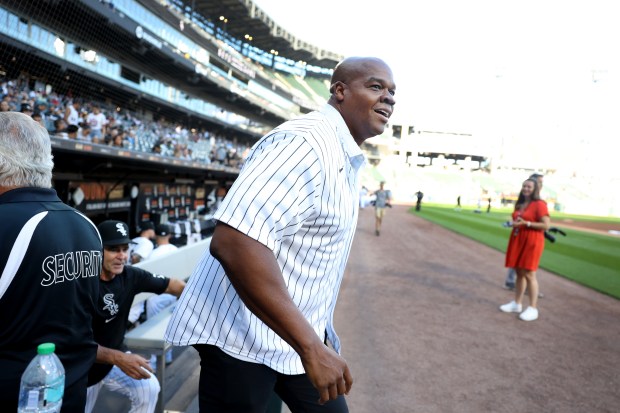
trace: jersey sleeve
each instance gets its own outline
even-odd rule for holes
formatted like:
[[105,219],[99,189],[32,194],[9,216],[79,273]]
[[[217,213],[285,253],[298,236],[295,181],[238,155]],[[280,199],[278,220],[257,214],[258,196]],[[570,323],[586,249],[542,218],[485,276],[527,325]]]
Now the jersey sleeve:
[[143,260],[149,257],[154,248],[151,242],[150,241],[144,242],[145,241],[141,241],[135,245],[131,252],[132,254],[136,254],[140,256]]
[[136,292],[148,292],[152,293],[159,294],[163,293],[168,287],[170,279],[164,276],[152,273],[139,268],[132,267],[135,273],[134,276],[134,280]]
[[255,146],[239,176],[224,199],[214,218],[231,226],[275,251],[284,236],[295,234],[303,223],[315,213],[317,199],[321,190],[323,180],[321,160],[317,152],[304,137],[281,131],[266,137]]

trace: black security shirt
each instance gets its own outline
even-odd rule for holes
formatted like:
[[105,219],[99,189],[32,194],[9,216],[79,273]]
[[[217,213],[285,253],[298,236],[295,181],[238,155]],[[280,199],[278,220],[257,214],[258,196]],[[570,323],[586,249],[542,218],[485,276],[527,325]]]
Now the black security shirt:
[[18,188],[0,195],[0,405],[7,411],[15,411],[21,374],[34,356],[38,345],[45,342],[53,342],[66,372],[66,388],[85,378],[96,356],[96,344],[93,337],[92,324],[99,284],[99,275],[101,267],[102,247],[98,231],[90,220],[60,200],[53,189],[31,188]]

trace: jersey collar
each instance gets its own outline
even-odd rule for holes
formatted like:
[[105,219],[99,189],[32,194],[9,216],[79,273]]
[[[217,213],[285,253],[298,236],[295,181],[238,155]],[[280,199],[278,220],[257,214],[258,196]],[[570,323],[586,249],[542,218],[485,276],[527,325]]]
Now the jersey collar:
[[320,110],[336,127],[337,133],[342,145],[343,149],[347,156],[352,166],[357,170],[365,163],[366,159],[361,149],[357,144],[351,134],[342,116],[334,107],[329,104],[325,104]]

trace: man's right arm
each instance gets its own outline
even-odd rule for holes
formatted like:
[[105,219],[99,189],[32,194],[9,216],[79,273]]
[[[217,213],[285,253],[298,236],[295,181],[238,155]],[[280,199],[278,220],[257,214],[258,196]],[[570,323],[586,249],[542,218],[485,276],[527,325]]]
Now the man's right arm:
[[239,296],[250,311],[260,319],[289,344],[300,356],[308,378],[319,392],[321,404],[351,390],[352,378],[345,360],[339,355],[325,345],[290,297],[280,269],[272,251],[264,245],[231,227],[218,221],[211,241],[210,252],[221,264]]
[[146,379],[150,378],[149,372],[153,373],[148,360],[141,356],[136,354],[122,352],[122,351],[98,345],[96,360],[98,363],[115,365],[121,369],[127,375],[135,379]]
[[179,279],[171,278],[169,282],[169,284],[165,292],[166,293],[173,295],[179,298],[184,289],[186,285],[185,281]]

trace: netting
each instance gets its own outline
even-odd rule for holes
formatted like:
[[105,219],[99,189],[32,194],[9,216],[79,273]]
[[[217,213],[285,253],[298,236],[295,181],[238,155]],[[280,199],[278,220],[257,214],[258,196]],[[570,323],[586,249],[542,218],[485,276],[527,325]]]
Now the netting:
[[196,28],[183,27],[172,13],[163,13],[153,5],[150,10],[134,0],[99,1],[68,1],[56,0],[34,1],[7,0],[0,7],[0,72],[2,92],[1,110],[23,111],[42,123],[52,135],[202,162],[238,166],[251,145],[264,133],[282,121],[299,113],[303,106],[314,108],[325,98],[318,93],[309,96],[289,85],[274,85],[272,73],[265,73],[264,68],[243,58],[221,42]]

